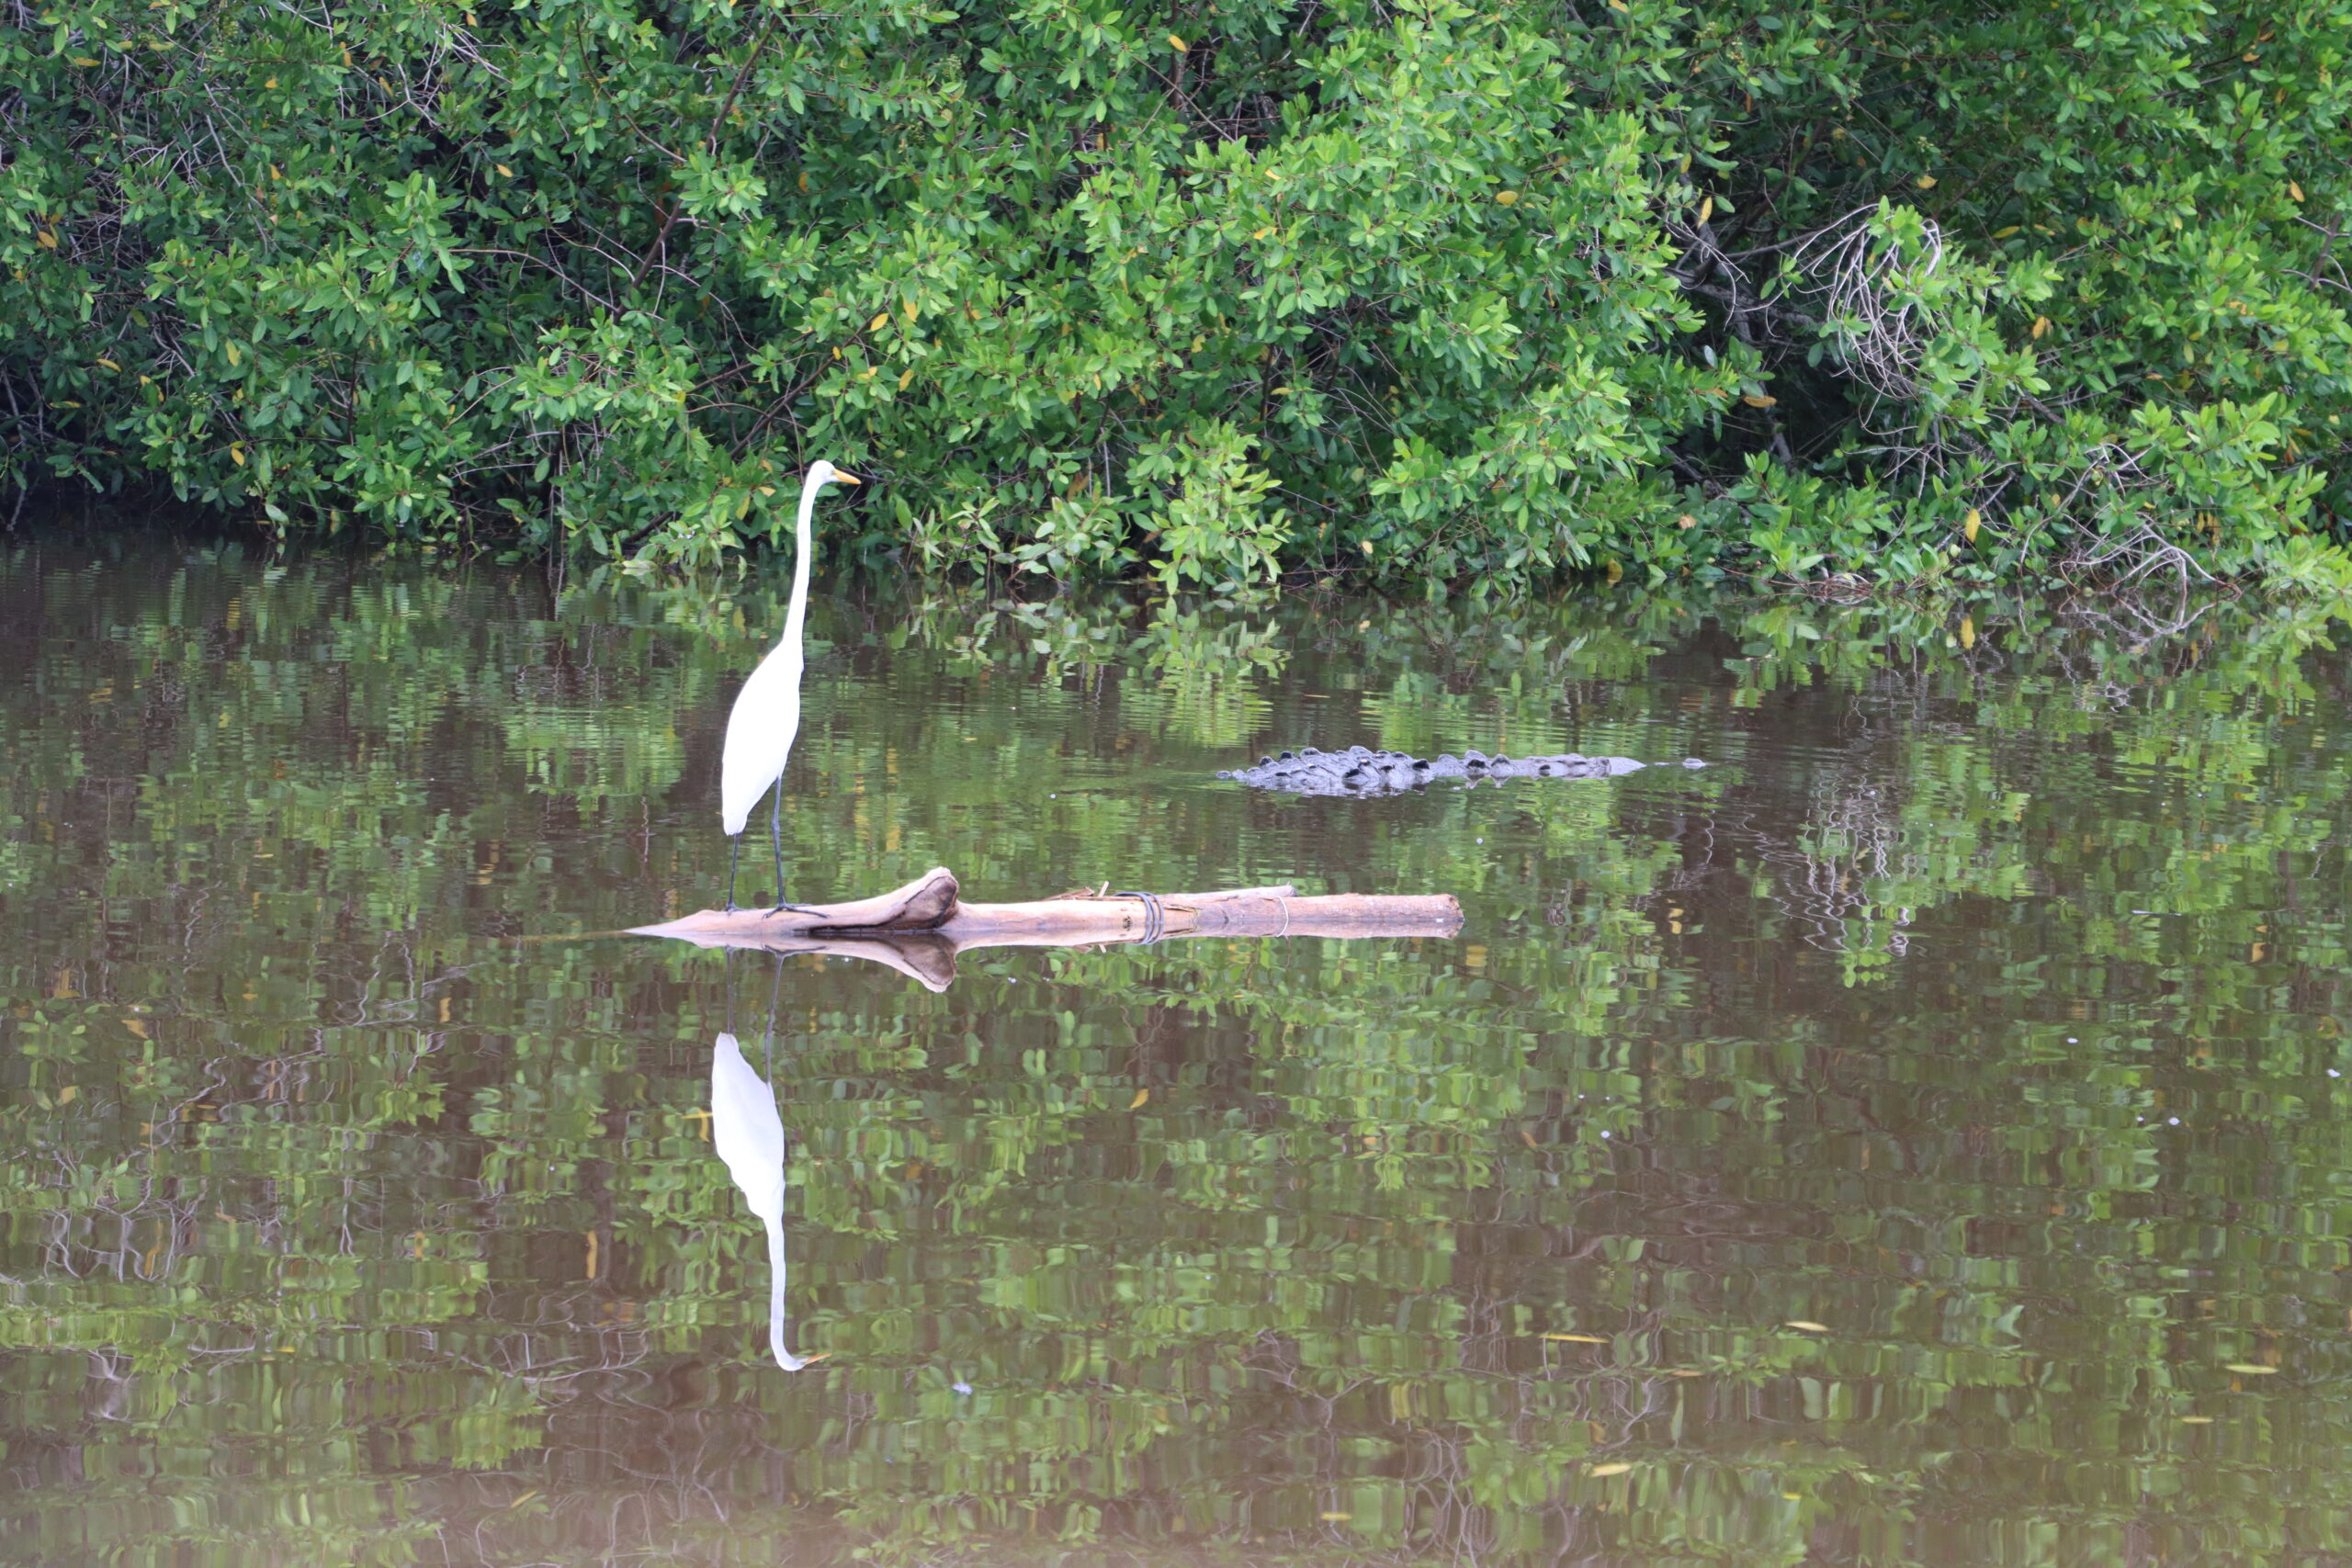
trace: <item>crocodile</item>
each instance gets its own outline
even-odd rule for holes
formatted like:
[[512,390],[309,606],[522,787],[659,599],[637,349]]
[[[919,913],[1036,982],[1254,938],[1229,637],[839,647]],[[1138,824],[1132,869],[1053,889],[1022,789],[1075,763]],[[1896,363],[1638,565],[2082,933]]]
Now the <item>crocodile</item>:
[[[1468,750],[1460,758],[1447,753],[1429,761],[1401,751],[1374,750],[1357,744],[1343,751],[1325,752],[1310,748],[1263,757],[1256,766],[1220,772],[1217,776],[1251,786],[1314,795],[1368,796],[1402,793],[1437,780],[1497,781],[1521,778],[1588,778],[1618,776],[1646,766],[1632,759],[1572,753],[1516,758]],[[1695,758],[1681,765],[1702,766]]]

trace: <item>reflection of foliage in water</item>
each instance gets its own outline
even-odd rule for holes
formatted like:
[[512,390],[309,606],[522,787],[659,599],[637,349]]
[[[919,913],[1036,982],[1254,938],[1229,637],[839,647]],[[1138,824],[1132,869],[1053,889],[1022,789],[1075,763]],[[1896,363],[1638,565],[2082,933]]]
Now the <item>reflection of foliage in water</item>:
[[[826,599],[787,833],[797,876],[860,888],[949,863],[984,895],[1097,882],[1459,888],[1473,919],[1460,944],[1221,944],[976,958],[944,997],[839,966],[788,965],[776,1058],[793,1138],[797,1336],[833,1358],[790,1381],[763,1370],[759,1235],[706,1142],[708,1041],[765,1001],[765,967],[631,944],[492,940],[608,928],[707,900],[722,869],[708,788],[725,696],[778,618],[773,582],[693,594],[591,581],[555,605],[534,580],[141,558],[87,572],[17,558],[0,577],[0,638],[28,676],[0,698],[12,769],[0,792],[7,930],[0,1328],[12,1522],[32,1552],[388,1562],[444,1551],[585,1562],[652,1547],[699,1562],[874,1547],[904,1561],[1018,1555],[1024,1540],[1229,1555],[1996,1562],[2027,1520],[2059,1562],[2146,1550],[2213,1562],[2343,1550],[2345,1116],[2346,672],[2313,622],[2230,608],[2150,647],[2025,608],[1957,626],[1919,611],[1622,598],[1545,608]],[[1385,804],[1270,801],[1204,782],[1252,748],[1356,739],[1708,758],[1612,785],[1454,790]]]

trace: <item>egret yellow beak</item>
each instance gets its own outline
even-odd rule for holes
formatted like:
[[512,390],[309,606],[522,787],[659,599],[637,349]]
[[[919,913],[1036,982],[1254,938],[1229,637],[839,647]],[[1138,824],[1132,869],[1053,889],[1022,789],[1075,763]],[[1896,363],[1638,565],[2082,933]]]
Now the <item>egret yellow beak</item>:
[[842,470],[836,469],[833,476],[837,482],[852,485],[855,485],[862,482],[858,477]]

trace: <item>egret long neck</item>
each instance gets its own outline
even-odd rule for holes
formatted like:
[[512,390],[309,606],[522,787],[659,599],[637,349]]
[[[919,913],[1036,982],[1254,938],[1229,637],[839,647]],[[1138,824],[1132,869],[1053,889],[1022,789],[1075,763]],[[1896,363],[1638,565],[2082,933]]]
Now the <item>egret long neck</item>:
[[800,1371],[808,1363],[788,1349],[786,1341],[786,1270],[783,1224],[780,1218],[767,1224],[771,1268],[770,1338],[772,1352],[784,1371]]
[[810,580],[813,547],[813,514],[820,486],[815,482],[805,483],[799,501],[796,531],[797,553],[791,596],[785,627],[778,648],[798,650],[802,646],[806,609]]

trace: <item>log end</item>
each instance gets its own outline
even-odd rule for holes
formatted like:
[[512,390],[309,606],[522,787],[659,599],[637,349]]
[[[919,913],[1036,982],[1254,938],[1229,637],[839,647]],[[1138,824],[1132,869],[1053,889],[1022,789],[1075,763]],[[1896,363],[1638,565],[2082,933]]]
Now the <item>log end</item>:
[[631,929],[630,933],[688,941],[706,947],[756,944],[765,940],[854,932],[907,932],[933,931],[944,924],[956,908],[959,887],[954,874],[944,868],[937,868],[892,892],[871,898],[775,911],[756,908],[707,909],[658,925]]

